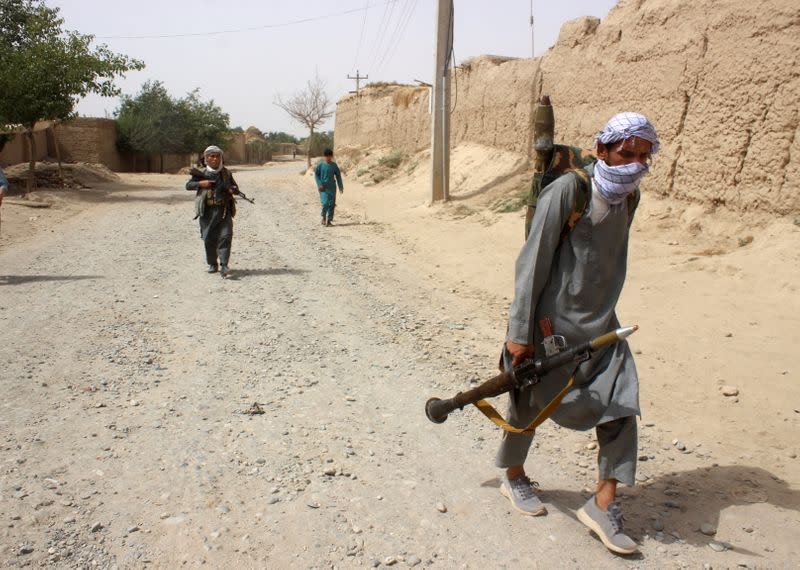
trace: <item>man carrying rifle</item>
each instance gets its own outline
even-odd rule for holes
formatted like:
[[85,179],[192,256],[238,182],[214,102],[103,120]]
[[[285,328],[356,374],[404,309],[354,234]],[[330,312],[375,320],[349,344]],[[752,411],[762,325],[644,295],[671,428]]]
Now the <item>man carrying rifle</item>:
[[233,218],[236,212],[236,204],[233,196],[241,193],[232,175],[223,165],[223,151],[218,147],[213,145],[206,148],[203,154],[205,167],[201,169],[193,168],[191,172],[192,177],[186,184],[186,190],[196,191],[195,208],[195,219],[199,219],[201,237],[204,242],[208,273],[220,272],[223,278],[228,276],[233,229]]
[[[656,130],[647,118],[636,113],[621,113],[612,117],[596,138],[598,162],[584,168],[586,176],[575,174],[563,175],[543,190],[538,199],[529,236],[516,261],[515,297],[511,306],[505,355],[506,367],[518,365],[535,354],[542,355],[554,347],[553,337],[562,336],[570,346],[619,327],[615,308],[625,280],[629,229],[638,200],[640,178],[648,173],[651,156],[660,149]],[[638,377],[628,344],[623,340],[604,349],[574,371],[575,388],[568,393],[550,418],[563,427],[579,430],[595,428],[599,446],[598,458],[599,478],[596,492],[578,512],[578,518],[597,534],[609,550],[623,555],[637,552],[637,544],[624,533],[620,503],[615,501],[617,482],[634,485],[637,454]],[[505,433],[495,463],[505,469],[501,490],[516,510],[533,517],[548,512],[535,493],[538,485],[527,477],[523,468],[534,434]],[[548,373],[540,383],[510,394],[509,423],[517,427],[526,427],[565,385],[573,369],[565,366]],[[574,212],[579,192],[588,193],[585,211]]]

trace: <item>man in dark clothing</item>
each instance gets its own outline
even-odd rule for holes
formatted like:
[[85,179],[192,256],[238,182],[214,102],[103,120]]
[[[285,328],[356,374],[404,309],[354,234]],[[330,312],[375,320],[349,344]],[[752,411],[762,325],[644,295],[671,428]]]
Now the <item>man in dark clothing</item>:
[[233,219],[236,210],[233,196],[239,193],[238,186],[230,172],[223,166],[222,151],[219,147],[212,145],[205,149],[203,155],[205,162],[205,169],[192,169],[192,177],[186,184],[186,189],[196,191],[195,208],[195,219],[199,219],[200,231],[204,244],[209,273],[220,272],[223,278],[229,275],[228,267],[233,233]]
[[321,225],[331,227],[335,208],[337,183],[340,194],[343,194],[343,184],[340,170],[337,164],[333,160],[333,151],[328,148],[323,151],[324,159],[318,163],[314,171],[315,179],[319,192],[322,206],[321,213]]

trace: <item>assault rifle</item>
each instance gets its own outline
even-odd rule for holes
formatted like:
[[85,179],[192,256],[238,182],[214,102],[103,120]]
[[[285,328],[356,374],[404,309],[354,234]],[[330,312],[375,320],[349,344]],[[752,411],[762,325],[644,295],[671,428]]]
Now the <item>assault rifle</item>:
[[242,191],[238,190],[238,187],[234,187],[237,189],[235,191],[235,195],[252,204],[254,204],[255,203],[253,199],[248,198]]
[[[214,176],[207,172],[194,167],[190,168],[190,174],[193,179],[202,180],[209,180],[216,183],[218,181],[218,177]],[[243,192],[239,190],[238,185],[232,185],[231,188],[234,194],[235,195],[252,204],[255,204],[254,200],[247,197]]]
[[425,413],[429,420],[435,423],[443,423],[451,412],[467,405],[517,389],[538,384],[546,374],[555,369],[571,363],[577,365],[590,359],[595,351],[625,339],[639,329],[637,325],[622,327],[552,355],[528,360],[508,371],[502,373],[486,381],[477,387],[466,392],[460,392],[450,399],[430,398],[425,405]]

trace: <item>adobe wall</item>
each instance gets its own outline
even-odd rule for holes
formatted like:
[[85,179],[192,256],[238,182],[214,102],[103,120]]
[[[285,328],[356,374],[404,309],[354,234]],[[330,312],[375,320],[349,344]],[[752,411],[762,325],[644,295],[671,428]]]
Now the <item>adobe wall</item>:
[[224,147],[224,158],[227,163],[245,163],[247,155],[246,150],[246,133],[231,133],[225,142]]
[[[28,145],[27,137],[24,134],[20,133],[7,143],[0,154],[0,166],[7,166],[25,162],[29,162]],[[34,131],[34,135],[36,148],[36,160],[40,161],[48,156],[48,138],[46,129],[44,129]]]
[[429,90],[425,87],[403,86],[387,86],[362,89],[358,97],[354,94],[348,95],[339,100],[336,108],[334,138],[336,148],[349,147],[389,147],[414,152],[430,146],[430,117],[427,111],[429,106]]
[[117,150],[116,145],[117,134],[116,123],[113,119],[79,117],[71,121],[59,124],[55,127],[62,160],[69,162],[77,162],[100,163],[115,171],[123,170],[125,160]]

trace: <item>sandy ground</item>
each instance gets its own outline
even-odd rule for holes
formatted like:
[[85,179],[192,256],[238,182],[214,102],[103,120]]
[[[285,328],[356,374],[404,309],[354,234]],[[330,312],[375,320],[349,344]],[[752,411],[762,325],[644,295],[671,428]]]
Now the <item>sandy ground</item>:
[[[549,423],[540,428],[527,470],[541,485],[550,514],[536,519],[517,516],[499,494],[493,457],[500,434],[474,408],[456,413],[443,426],[428,423],[422,408],[428,396],[447,396],[493,373],[513,284],[513,264],[523,233],[520,213],[498,214],[487,208],[493,184],[482,169],[454,185],[452,204],[426,206],[427,173],[420,167],[378,186],[364,187],[347,177],[334,228],[319,228],[317,195],[299,162],[237,171],[237,180],[257,205],[239,205],[230,280],[207,274],[183,176],[124,175],[123,182],[77,192],[41,192],[50,209],[3,204],[0,250],[0,462],[0,563],[10,566],[130,568],[179,566],[301,568],[363,567],[530,568],[797,567],[800,475],[797,457],[800,396],[792,345],[800,330],[798,227],[790,220],[705,213],[697,206],[646,199],[634,227],[628,281],[619,310],[621,321],[642,326],[632,340],[642,381],[639,485],[621,489],[629,531],[642,544],[642,554],[628,559],[610,554],[574,517],[594,479],[593,433],[569,432]],[[456,164],[479,161],[480,149],[465,148],[453,155]],[[264,415],[242,414],[257,401]],[[723,396],[722,385],[736,387],[738,396]]]

